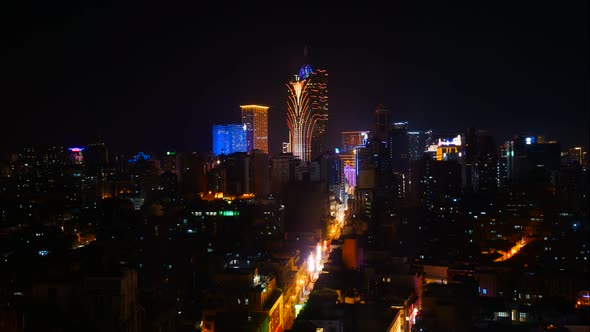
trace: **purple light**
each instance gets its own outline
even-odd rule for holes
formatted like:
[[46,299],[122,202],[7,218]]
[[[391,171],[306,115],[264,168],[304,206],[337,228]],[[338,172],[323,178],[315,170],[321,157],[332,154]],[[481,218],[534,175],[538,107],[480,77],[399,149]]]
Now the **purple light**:
[[356,169],[349,165],[347,165],[344,167],[344,171],[345,177],[350,187],[356,187]]
[[84,150],[84,148],[74,147],[67,149],[72,152],[80,152]]

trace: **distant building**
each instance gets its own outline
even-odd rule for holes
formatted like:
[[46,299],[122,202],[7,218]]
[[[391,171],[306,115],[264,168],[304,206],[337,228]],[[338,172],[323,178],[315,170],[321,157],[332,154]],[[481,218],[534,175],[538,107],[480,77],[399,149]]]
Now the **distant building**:
[[368,141],[370,132],[365,130],[363,131],[347,131],[341,132],[341,136],[342,140],[341,147],[338,151],[342,153],[352,152],[356,148],[361,146],[365,146]]
[[321,154],[325,149],[324,137],[325,133],[325,127],[328,120],[328,105],[327,74],[326,70],[320,69],[313,71],[310,65],[304,65],[299,72],[287,85],[289,94],[288,101],[287,123],[289,128],[289,143],[287,146],[287,152],[292,153],[295,157],[300,158],[303,162],[307,162]]
[[209,181],[208,179],[209,190],[219,192],[227,193],[231,195],[240,195],[246,193],[251,193],[250,185],[251,181],[250,157],[244,152],[237,152],[227,155],[222,155],[218,160],[219,162],[214,164],[214,166],[208,173]]
[[389,130],[391,126],[391,114],[388,108],[381,104],[380,104],[374,109],[373,122],[373,127],[371,132],[372,136],[380,141],[385,142],[387,139]]
[[269,155],[258,149],[254,149],[251,153],[251,164],[250,168],[251,184],[251,191],[258,197],[262,197],[267,196],[270,192],[270,162]]
[[389,155],[383,168],[381,176],[384,180],[381,184],[382,190],[387,191],[384,196],[399,199],[405,198],[406,194],[409,189],[410,154],[408,132],[407,133],[408,122],[395,122],[389,132],[387,150]]
[[96,174],[107,167],[109,162],[108,155],[108,149],[104,142],[94,142],[87,145],[84,150],[84,157],[83,161],[86,169],[89,174]]
[[227,155],[237,152],[247,152],[247,141],[246,128],[244,125],[236,124],[227,124],[223,125],[213,125],[213,153],[217,156],[224,154]]
[[311,104],[312,113],[315,118],[315,122],[311,139],[311,157],[315,158],[320,155],[326,150],[325,135],[326,126],[328,121],[328,74],[326,70],[317,68],[314,70],[312,69],[311,75],[309,77],[311,81],[309,85],[309,96]]
[[516,135],[513,139],[505,143],[505,155],[501,158],[505,158],[506,172],[505,178],[512,183],[519,182],[527,179],[532,172],[545,172],[549,177],[551,173],[558,171],[561,164],[561,147],[559,143],[555,141],[545,141],[542,136],[528,136]]
[[432,134],[432,131],[407,131],[408,138],[409,150],[409,158],[413,161],[421,159],[426,149],[429,139]]
[[572,147],[568,149],[567,154],[567,160],[569,165],[574,165],[585,166],[586,156],[587,151],[584,151],[583,147],[579,146],[575,146],[577,147]]
[[501,176],[498,168],[505,169],[499,164],[497,148],[495,141],[492,135],[486,131],[470,128],[466,136],[463,146],[462,164],[463,180],[463,186],[471,189],[476,192],[490,192],[494,191],[501,186]]
[[242,114],[242,124],[246,126],[247,150],[249,154],[253,149],[257,149],[267,154],[268,154],[268,111],[269,107],[257,105],[244,105],[240,106]]
[[176,163],[177,175],[180,193],[184,195],[195,195],[206,190],[207,188],[207,156],[193,152],[177,153]]
[[290,152],[285,154],[281,154],[272,158],[271,183],[271,193],[281,193],[286,189],[286,185],[291,182],[295,180],[295,170],[296,166],[300,163],[300,160],[295,158]]

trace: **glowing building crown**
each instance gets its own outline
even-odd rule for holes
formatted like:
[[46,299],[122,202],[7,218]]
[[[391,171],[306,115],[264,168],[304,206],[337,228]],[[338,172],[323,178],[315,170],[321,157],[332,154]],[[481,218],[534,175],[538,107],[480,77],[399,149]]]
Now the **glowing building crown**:
[[308,64],[306,64],[301,67],[301,68],[298,75],[300,79],[306,79],[311,75],[313,71],[310,65]]

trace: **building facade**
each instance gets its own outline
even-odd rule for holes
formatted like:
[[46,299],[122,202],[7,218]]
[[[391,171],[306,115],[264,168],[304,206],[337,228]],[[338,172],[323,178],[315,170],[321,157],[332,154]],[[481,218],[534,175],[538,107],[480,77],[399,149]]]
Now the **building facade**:
[[313,70],[310,65],[306,64],[300,68],[299,74],[294,76],[294,79],[287,84],[288,90],[288,104],[287,123],[290,133],[286,152],[290,152],[305,163],[316,157],[321,155],[326,149],[325,138],[325,131],[328,118],[328,92],[327,88],[328,74],[326,70],[322,69]]
[[246,127],[247,152],[250,153],[253,149],[257,149],[267,154],[268,154],[268,111],[269,107],[257,105],[241,105],[242,123]]
[[213,153],[217,156],[224,154],[227,155],[237,152],[247,152],[247,145],[246,128],[244,125],[236,124],[226,124],[222,125],[213,125]]

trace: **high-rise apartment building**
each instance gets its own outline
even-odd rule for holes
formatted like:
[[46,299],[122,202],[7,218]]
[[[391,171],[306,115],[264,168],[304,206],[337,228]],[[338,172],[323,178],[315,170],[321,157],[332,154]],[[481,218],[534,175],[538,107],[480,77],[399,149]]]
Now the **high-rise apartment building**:
[[222,154],[227,155],[237,152],[246,152],[247,148],[246,129],[244,125],[238,124],[227,124],[223,125],[213,125],[213,153],[217,156]]
[[408,134],[409,146],[410,160],[414,161],[421,160],[427,147],[430,143],[432,134],[431,130],[427,131],[408,131],[407,134]]
[[389,155],[384,162],[385,166],[381,176],[383,180],[380,185],[385,197],[405,198],[406,194],[409,189],[410,154],[408,132],[408,122],[395,122],[392,126],[389,132],[387,144],[387,151]]
[[241,105],[242,123],[246,127],[247,152],[250,153],[253,149],[257,149],[267,154],[268,154],[268,111],[269,107],[258,105]]

